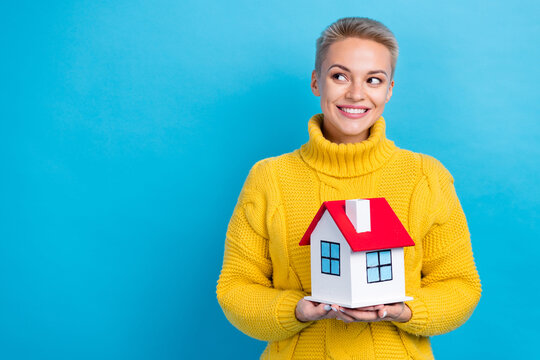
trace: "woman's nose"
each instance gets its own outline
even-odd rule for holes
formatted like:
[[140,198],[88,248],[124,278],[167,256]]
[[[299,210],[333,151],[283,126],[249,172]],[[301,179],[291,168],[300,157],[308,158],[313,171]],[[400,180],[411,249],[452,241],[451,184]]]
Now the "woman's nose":
[[346,97],[352,100],[357,101],[361,100],[365,97],[364,90],[361,84],[352,82],[350,85],[347,92]]

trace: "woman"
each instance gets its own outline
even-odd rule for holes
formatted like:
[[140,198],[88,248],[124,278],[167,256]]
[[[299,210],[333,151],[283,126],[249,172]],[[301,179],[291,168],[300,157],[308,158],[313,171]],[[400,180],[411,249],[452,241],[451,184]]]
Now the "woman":
[[[311,89],[320,99],[322,113],[312,117],[308,124],[310,140],[295,152],[260,161],[251,168],[228,227],[223,267],[217,286],[218,301],[230,322],[247,335],[270,342],[261,358],[280,359],[343,359],[350,358],[375,359],[432,358],[429,336],[451,331],[465,322],[474,310],[481,294],[480,281],[475,267],[466,220],[453,186],[453,177],[435,158],[397,148],[385,135],[384,106],[392,97],[393,79],[398,49],[394,36],[382,23],[364,18],[344,18],[330,25],[317,41],[316,67],[312,74]],[[406,294],[415,299],[402,303],[348,309],[332,304],[313,303],[303,298],[311,292],[309,247],[297,245],[323,201],[375,197],[385,197],[417,245],[405,248]]]

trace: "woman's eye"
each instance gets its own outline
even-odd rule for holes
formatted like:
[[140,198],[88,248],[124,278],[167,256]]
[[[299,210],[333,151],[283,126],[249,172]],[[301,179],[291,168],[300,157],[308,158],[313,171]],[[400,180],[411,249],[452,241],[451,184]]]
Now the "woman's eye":
[[373,85],[377,85],[382,83],[382,80],[378,78],[374,77],[371,77],[368,79],[368,83]]
[[346,78],[343,74],[339,73],[335,74],[334,73],[333,78],[334,78],[341,81],[345,81],[346,79]]

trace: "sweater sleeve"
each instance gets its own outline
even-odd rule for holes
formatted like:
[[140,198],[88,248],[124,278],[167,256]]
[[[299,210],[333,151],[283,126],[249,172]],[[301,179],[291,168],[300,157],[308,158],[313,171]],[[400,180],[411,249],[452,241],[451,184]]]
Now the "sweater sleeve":
[[272,205],[268,200],[267,188],[270,174],[264,169],[264,164],[260,161],[252,168],[239,197],[227,230],[223,263],[217,286],[217,299],[227,319],[236,327],[249,336],[266,341],[278,341],[291,337],[311,324],[297,321],[295,311],[297,302],[307,294],[297,290],[277,289],[273,287],[272,278],[273,267],[269,254],[269,243],[267,227],[267,219],[271,219]]
[[428,229],[421,241],[423,253],[420,288],[406,288],[414,299],[406,303],[412,311],[412,318],[406,323],[393,323],[401,329],[414,335],[427,336],[442,334],[453,330],[462,325],[471,315],[480,299],[481,287],[473,256],[468,226],[461,206],[454,189],[452,176],[438,161],[426,155],[423,159],[424,177],[417,186],[411,205],[420,214],[417,223],[425,222],[423,227]]

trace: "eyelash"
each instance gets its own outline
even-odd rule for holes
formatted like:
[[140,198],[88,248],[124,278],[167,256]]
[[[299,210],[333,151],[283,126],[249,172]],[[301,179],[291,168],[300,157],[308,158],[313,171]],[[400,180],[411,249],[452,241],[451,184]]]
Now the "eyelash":
[[[383,79],[376,77],[372,77],[368,78],[368,83],[374,85],[379,85],[383,83]],[[333,75],[332,74],[332,78],[339,80],[339,76],[344,76],[345,78],[345,75],[341,73],[337,73]],[[378,80],[379,82],[378,84],[374,84],[370,81],[373,79]]]
[[373,79],[377,80],[380,82],[377,84],[373,84],[375,85],[379,85],[383,83],[383,80],[377,77],[370,77],[368,80],[368,84],[370,80]]
[[344,76],[345,78],[345,75],[341,73],[337,73],[331,76],[333,77],[333,78],[337,80],[339,80],[338,77],[340,76]]

